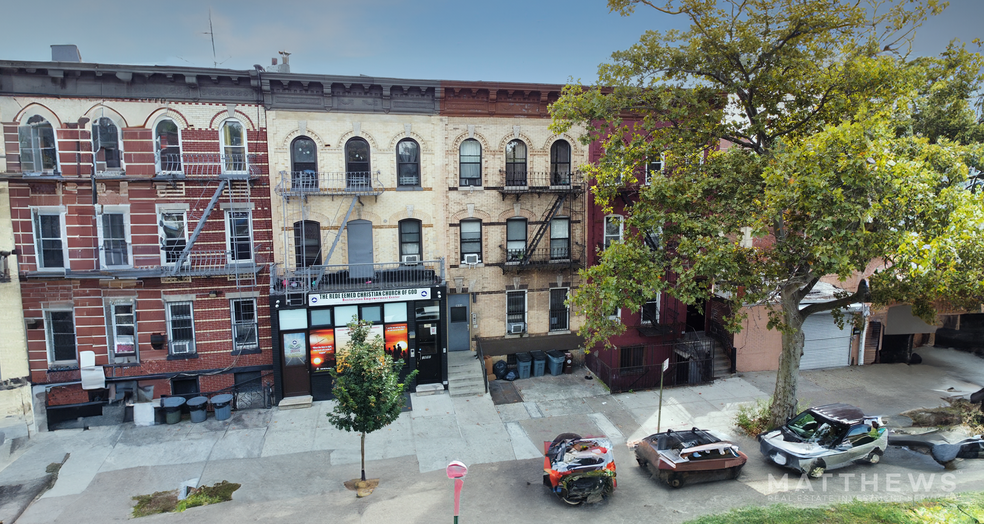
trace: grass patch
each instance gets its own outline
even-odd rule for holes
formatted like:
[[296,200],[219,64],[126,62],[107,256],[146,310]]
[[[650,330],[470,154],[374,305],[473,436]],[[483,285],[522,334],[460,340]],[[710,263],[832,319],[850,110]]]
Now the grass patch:
[[240,488],[242,484],[223,481],[211,486],[203,486],[193,490],[189,494],[184,500],[178,500],[178,490],[156,492],[149,495],[142,495],[131,497],[137,502],[132,512],[133,518],[162,513],[181,512],[192,507],[202,506],[232,500],[232,493]]
[[834,524],[927,524],[931,523],[978,524],[984,521],[984,493],[964,493],[944,498],[927,499],[900,503],[888,503],[855,501],[822,508],[800,508],[784,505],[739,508],[723,514],[706,516],[686,522],[689,524],[815,524],[819,522]]

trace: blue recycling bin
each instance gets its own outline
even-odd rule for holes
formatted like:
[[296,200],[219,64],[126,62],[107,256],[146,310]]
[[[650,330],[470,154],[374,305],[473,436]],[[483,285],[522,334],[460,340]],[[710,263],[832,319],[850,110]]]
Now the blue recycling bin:
[[520,379],[525,379],[530,377],[532,358],[529,353],[525,352],[520,353],[516,353],[517,371]]
[[167,397],[162,399],[161,404],[165,412],[165,419],[167,424],[177,424],[181,419],[181,408],[185,403],[185,399],[182,397]]
[[532,359],[532,375],[535,377],[539,377],[544,375],[547,357],[543,351],[540,350],[536,350],[529,353]]
[[550,374],[555,376],[562,374],[565,357],[563,353],[557,350],[552,350],[545,352],[548,359],[548,369]]
[[186,404],[189,410],[191,422],[196,423],[204,422],[207,416],[206,407],[209,398],[203,396],[199,396],[187,400]]
[[231,403],[233,399],[233,395],[229,394],[222,394],[211,397],[211,399],[214,409],[216,420],[228,420],[231,416]]

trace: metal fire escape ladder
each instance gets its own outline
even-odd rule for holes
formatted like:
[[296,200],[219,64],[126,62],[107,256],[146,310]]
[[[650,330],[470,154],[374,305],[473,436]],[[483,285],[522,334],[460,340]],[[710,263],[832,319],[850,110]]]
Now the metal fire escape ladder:
[[360,201],[358,196],[354,196],[343,221],[327,254],[323,261],[323,264],[318,276],[312,283],[312,289],[315,290],[319,288],[321,280],[324,278],[326,270],[335,249],[340,239],[344,232],[352,212],[357,202]]
[[219,184],[209,203],[198,222],[194,231],[188,241],[184,249],[179,256],[174,265],[171,271],[173,276],[179,273],[184,263],[193,247],[196,240],[204,227],[206,221],[211,212],[222,193],[228,182],[226,179],[222,179]]
[[[527,248],[527,254],[532,255],[539,243],[548,231],[552,220],[558,213],[562,207],[569,193],[562,193],[547,212],[542,223],[535,233]],[[520,266],[527,266],[533,256],[525,256],[520,262]]]

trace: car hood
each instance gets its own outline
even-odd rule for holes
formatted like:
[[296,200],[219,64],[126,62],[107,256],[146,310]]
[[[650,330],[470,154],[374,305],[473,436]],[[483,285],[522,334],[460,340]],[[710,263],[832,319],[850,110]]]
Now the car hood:
[[770,447],[798,457],[813,457],[831,452],[828,448],[822,446],[814,442],[796,442],[784,440],[783,436],[780,430],[773,430],[773,431],[760,435],[759,440]]

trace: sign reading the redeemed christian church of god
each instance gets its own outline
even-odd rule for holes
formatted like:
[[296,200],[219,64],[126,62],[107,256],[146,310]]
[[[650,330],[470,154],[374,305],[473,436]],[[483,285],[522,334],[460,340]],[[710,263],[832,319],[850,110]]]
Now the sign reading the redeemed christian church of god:
[[390,302],[420,300],[428,300],[432,298],[430,288],[420,288],[416,289],[377,290],[369,291],[341,292],[313,294],[309,294],[309,306],[326,306],[344,304],[354,304],[372,302]]

